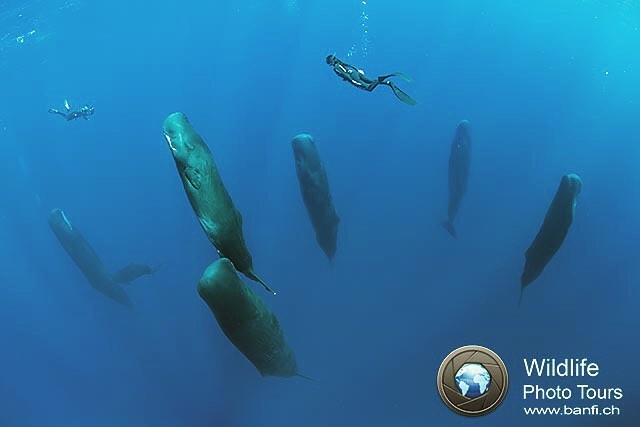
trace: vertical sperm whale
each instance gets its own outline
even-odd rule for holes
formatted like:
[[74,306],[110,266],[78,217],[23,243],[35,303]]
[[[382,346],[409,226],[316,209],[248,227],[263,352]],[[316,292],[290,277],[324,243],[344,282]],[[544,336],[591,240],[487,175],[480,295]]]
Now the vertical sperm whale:
[[448,178],[449,198],[447,219],[441,224],[454,238],[458,236],[453,223],[457,214],[462,200],[467,190],[471,156],[471,141],[469,125],[469,121],[463,120],[458,125],[451,146],[449,161]]
[[340,221],[333,204],[326,171],[312,136],[307,134],[299,134],[292,141],[292,147],[295,160],[296,171],[304,204],[316,234],[316,240],[328,258],[332,260],[336,252],[338,227]]
[[127,294],[112,278],[112,277],[93,248],[78,229],[71,223],[65,214],[61,209],[53,209],[49,215],[48,222],[50,227],[64,249],[72,259],[93,287],[100,292],[115,301],[124,305],[130,305],[132,304]]
[[525,288],[538,277],[562,245],[573,222],[577,197],[582,189],[582,182],[579,176],[575,174],[569,174],[562,177],[559,187],[545,217],[541,227],[533,242],[525,253],[525,263],[524,270],[521,276],[521,299]]
[[224,334],[231,342],[258,370],[262,376],[279,376],[284,377],[299,376],[295,354],[287,344],[283,331],[277,318],[260,297],[241,281],[232,263],[228,259],[222,258],[212,263],[205,271],[197,287],[198,293],[211,310]]
[[170,149],[189,201],[205,234],[221,256],[230,260],[237,270],[249,278],[263,285],[270,292],[274,293],[254,272],[252,257],[245,243],[242,227],[242,218],[225,187],[209,148],[187,119],[186,115],[179,111],[170,115],[165,119],[163,128],[165,137]]

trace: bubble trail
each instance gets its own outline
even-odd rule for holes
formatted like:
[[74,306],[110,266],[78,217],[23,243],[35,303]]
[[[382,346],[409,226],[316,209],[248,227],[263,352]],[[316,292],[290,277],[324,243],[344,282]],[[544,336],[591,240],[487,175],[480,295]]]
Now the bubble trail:
[[370,50],[370,46],[369,27],[368,23],[369,21],[368,4],[366,0],[361,0],[360,5],[360,15],[359,24],[361,37],[360,44],[353,44],[347,54],[348,57],[352,57],[359,52],[362,57],[366,57]]

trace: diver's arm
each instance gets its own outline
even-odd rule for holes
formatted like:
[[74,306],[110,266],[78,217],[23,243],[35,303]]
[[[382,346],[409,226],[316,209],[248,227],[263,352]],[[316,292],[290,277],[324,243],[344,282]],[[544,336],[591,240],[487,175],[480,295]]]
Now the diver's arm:
[[350,68],[354,70],[358,70],[356,69],[358,68],[352,65],[347,63],[340,60],[338,60],[337,65],[340,66],[344,69]]
[[[347,72],[353,73],[357,73],[360,77],[364,77],[366,73],[362,70],[350,64],[340,61],[336,64],[339,66],[344,70]],[[373,80],[369,81],[373,83]]]
[[344,80],[357,87],[363,89],[367,89],[370,85],[370,83],[364,84],[361,80],[361,75],[358,70],[354,68],[350,69],[345,68],[342,64],[337,64],[334,67],[334,72]]
[[334,66],[334,70],[338,69],[339,70],[343,73],[351,75],[357,75],[359,79],[360,77],[364,76],[364,71],[363,71],[352,65],[341,62],[339,62]]
[[363,86],[357,80],[353,79],[352,75],[347,70],[342,67],[338,65],[333,68],[333,72],[337,75],[345,81],[357,86]]
[[[350,80],[357,86],[370,91],[378,84],[378,81],[370,78],[366,76],[364,71],[357,68],[351,65],[347,64],[342,64],[342,68],[347,72],[350,77]],[[370,87],[373,85],[372,89]]]
[[346,77],[345,78],[346,72],[344,72],[340,69],[338,67],[334,67],[333,70],[335,74],[342,78],[346,80],[348,80],[348,77]]
[[334,72],[338,73],[339,74],[349,74],[349,72],[348,68],[343,65],[342,63],[339,63],[334,66]]

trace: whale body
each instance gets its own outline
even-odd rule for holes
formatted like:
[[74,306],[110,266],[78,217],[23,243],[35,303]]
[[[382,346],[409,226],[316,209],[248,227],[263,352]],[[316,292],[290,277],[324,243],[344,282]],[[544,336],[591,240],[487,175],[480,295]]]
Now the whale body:
[[521,287],[522,291],[538,277],[562,245],[573,222],[577,197],[582,189],[582,182],[579,176],[575,174],[569,174],[562,177],[559,187],[546,214],[544,221],[534,240],[525,253],[525,263],[524,270],[521,276]]
[[164,135],[172,154],[186,194],[199,222],[207,237],[217,250],[220,256],[231,260],[236,269],[247,277],[262,284],[270,292],[274,293],[254,272],[252,257],[245,243],[242,226],[242,218],[225,187],[209,148],[187,119],[186,115],[180,112],[176,112],[167,117],[164,122]]
[[332,260],[336,252],[339,218],[334,207],[328,181],[327,174],[312,136],[307,134],[299,134],[292,140],[292,147],[295,160],[297,175],[303,200],[316,235],[316,240],[328,258]]
[[64,212],[60,209],[53,209],[50,214],[48,220],[49,225],[62,246],[92,286],[94,288],[111,299],[123,305],[131,305],[131,301],[125,291],[113,280],[111,275],[107,270],[96,252],[78,229],[69,220]]
[[287,344],[281,327],[277,318],[258,295],[250,288],[243,283],[230,260],[221,258],[208,266],[198,284],[198,293],[211,310],[224,334],[231,342],[258,370],[262,376],[274,376],[289,377],[299,375],[295,355],[293,351]]
[[467,190],[471,156],[471,140],[469,122],[463,119],[458,125],[451,145],[449,161],[448,176],[448,186],[449,192],[448,213],[447,218],[442,224],[452,237],[457,237],[457,233],[453,224],[463,198]]

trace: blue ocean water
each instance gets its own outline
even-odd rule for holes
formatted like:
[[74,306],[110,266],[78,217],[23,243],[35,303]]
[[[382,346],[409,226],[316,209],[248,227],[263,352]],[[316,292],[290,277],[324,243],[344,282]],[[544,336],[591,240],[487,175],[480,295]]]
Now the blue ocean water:
[[[640,391],[633,369],[638,329],[640,212],[637,126],[640,115],[640,3],[631,0],[501,1],[340,0],[170,1],[2,0],[0,7],[0,138],[4,160],[0,169],[0,299],[0,427],[44,426],[333,426],[514,425],[636,426]],[[226,339],[195,289],[203,269],[217,257],[190,208],[162,132],[162,120],[173,111],[183,111],[210,146],[227,187],[244,219],[244,231],[257,271],[279,294],[273,298],[250,282],[277,314],[303,373],[317,380],[264,378]],[[587,357],[600,362],[604,375],[591,384],[624,388],[623,417],[523,417],[524,357]],[[502,406],[488,417],[469,420],[443,406],[434,381],[441,361],[451,350],[466,344],[482,344],[498,352],[511,370],[511,390]],[[113,270],[132,261],[164,265],[161,271],[126,288],[136,306],[129,311],[93,291],[46,225],[50,209],[62,208]],[[299,132],[313,133],[328,173],[336,209],[341,218],[337,256],[330,264],[317,244],[298,189],[290,141]],[[562,248],[517,306],[524,253],[538,230],[563,174],[577,172],[584,180],[573,225]],[[456,220],[459,238],[455,241],[439,225],[446,215],[448,154],[455,127],[462,118],[471,122],[473,142],[469,189]],[[369,94],[340,81],[323,60],[331,52],[376,76],[401,70],[414,78],[412,83],[397,83],[420,103],[414,108],[397,101],[385,86]],[[67,122],[46,112],[49,107],[61,108],[66,98],[74,108],[90,102],[97,110],[92,120]]]

